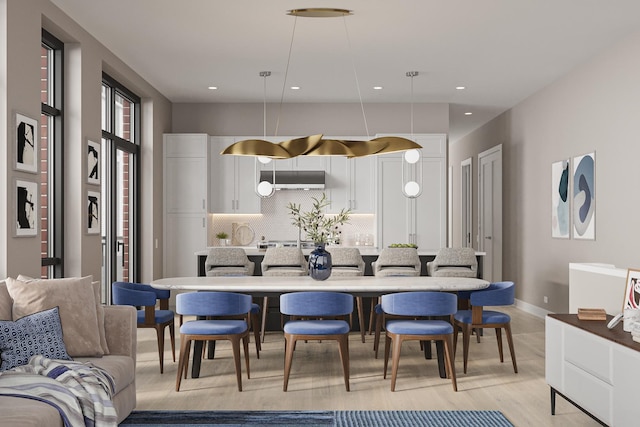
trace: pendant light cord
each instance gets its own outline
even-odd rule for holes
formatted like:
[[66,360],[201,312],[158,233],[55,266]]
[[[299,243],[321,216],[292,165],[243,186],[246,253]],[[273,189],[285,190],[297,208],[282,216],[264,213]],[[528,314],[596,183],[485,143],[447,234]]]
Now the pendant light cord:
[[369,129],[363,104],[361,92],[357,73],[355,63],[351,42],[346,22],[346,15],[343,15],[343,21],[350,55],[352,64],[353,71],[355,78],[356,86],[357,90],[364,123],[367,139],[370,139]]
[[297,16],[295,16],[293,28],[288,56],[285,72],[284,80],[282,88],[281,96],[278,114],[275,130],[274,136],[277,136],[278,134],[279,125],[283,102],[286,85],[290,63],[291,58],[292,54],[292,49],[295,36],[296,27],[297,21]]

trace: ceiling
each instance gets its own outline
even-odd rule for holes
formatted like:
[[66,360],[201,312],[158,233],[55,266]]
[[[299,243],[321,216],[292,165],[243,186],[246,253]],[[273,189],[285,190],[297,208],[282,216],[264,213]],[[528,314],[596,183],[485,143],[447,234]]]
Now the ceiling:
[[[376,103],[412,102],[411,79],[405,75],[409,71],[418,71],[419,75],[413,78],[413,102],[418,103],[451,103],[450,140],[455,141],[557,79],[616,41],[640,28],[640,0],[628,0],[385,0],[315,1],[299,0],[108,0],[51,0],[60,8],[158,90],[174,103],[263,102],[265,83],[267,102],[353,102]],[[328,7],[351,9],[354,15],[338,18],[296,18],[285,14],[289,9]],[[266,80],[259,76],[260,71],[272,71]],[[300,91],[288,89],[294,85],[300,86]]]

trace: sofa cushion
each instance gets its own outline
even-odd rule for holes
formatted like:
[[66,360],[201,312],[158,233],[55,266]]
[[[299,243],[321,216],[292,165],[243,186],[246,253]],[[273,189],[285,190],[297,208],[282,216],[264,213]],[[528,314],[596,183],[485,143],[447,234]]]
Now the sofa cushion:
[[0,321],[0,346],[1,358],[0,371],[27,364],[31,356],[39,354],[52,359],[71,360],[66,350],[58,307],[28,315],[15,321],[4,320]]
[[76,358],[75,361],[89,362],[98,367],[105,369],[113,377],[114,381],[115,393],[118,393],[132,383],[135,379],[135,365],[133,360],[131,357],[122,355],[106,355],[100,358]]
[[12,313],[12,309],[13,301],[7,290],[6,282],[4,280],[0,282],[0,320],[13,320]]
[[0,396],[1,421],[2,427],[39,427],[43,426],[52,427],[64,427],[63,421],[55,407],[44,402],[19,397],[7,396]]
[[91,275],[81,278],[49,279],[26,282],[11,278],[6,279],[8,291],[13,299],[13,318],[17,319],[33,313],[58,306],[64,335],[63,335],[68,354],[72,357],[89,356],[102,356],[104,353],[101,346],[96,305]]

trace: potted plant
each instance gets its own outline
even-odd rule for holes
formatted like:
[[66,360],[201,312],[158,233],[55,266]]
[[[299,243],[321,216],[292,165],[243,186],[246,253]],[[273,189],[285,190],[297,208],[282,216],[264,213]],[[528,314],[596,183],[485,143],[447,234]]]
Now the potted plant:
[[215,237],[219,239],[219,245],[222,246],[226,246],[230,243],[228,239],[228,235],[226,232],[222,231],[217,233]]
[[312,251],[309,257],[309,268],[311,277],[317,280],[325,280],[331,275],[331,254],[324,249],[327,242],[336,243],[340,243],[340,233],[339,226],[348,222],[350,213],[349,209],[342,209],[337,215],[325,216],[324,210],[330,203],[323,192],[321,199],[312,197],[313,202],[312,209],[306,212],[301,210],[301,205],[290,202],[287,207],[293,221],[292,224],[297,227],[300,231],[305,233],[306,238],[314,242],[316,249]]

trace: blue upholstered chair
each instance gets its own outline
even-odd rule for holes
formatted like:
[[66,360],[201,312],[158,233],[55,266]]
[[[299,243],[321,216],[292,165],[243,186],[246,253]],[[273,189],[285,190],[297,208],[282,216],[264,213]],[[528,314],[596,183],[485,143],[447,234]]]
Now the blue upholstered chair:
[[470,297],[471,310],[459,310],[454,317],[455,330],[454,351],[457,346],[457,334],[462,329],[463,337],[463,349],[464,373],[468,372],[467,367],[471,330],[476,329],[495,328],[501,364],[504,361],[501,330],[505,330],[511,356],[514,372],[518,373],[510,323],[511,318],[507,313],[483,309],[487,306],[504,306],[514,304],[515,296],[515,286],[513,282],[506,281],[493,283],[487,289],[471,292]]
[[[392,344],[393,348],[391,391],[395,391],[396,380],[402,343],[410,340],[427,341],[443,341],[444,345],[446,372],[451,379],[454,391],[457,391],[457,386],[454,361],[453,338],[453,315],[457,309],[457,295],[444,292],[402,292],[393,294],[383,295],[381,305],[383,312],[392,316],[403,316],[407,318],[387,320],[386,329],[384,371],[384,378],[386,378],[389,355]],[[424,319],[429,316],[448,317],[450,321],[435,319]]]
[[[175,363],[175,327],[174,320],[175,316],[174,312],[168,309],[168,303],[170,296],[170,290],[155,289],[149,285],[136,283],[124,282],[112,282],[112,298],[113,304],[120,305],[126,305],[138,307],[143,307],[137,311],[137,328],[154,328],[157,334],[158,350],[160,366],[160,372],[163,373],[164,357],[164,332],[166,327],[169,327],[171,347],[172,348],[173,360]],[[156,309],[156,303],[159,299],[159,309]]]
[[[249,358],[248,353],[249,331],[246,319],[234,319],[194,320],[185,322],[180,328],[180,335],[181,343],[176,384],[176,391],[179,391],[182,374],[186,380],[191,341],[203,341],[230,340],[234,358],[238,390],[242,391],[240,352],[240,340],[243,343],[247,375],[250,379]],[[247,315],[251,309],[251,296],[247,295],[227,292],[190,292],[176,295],[176,312],[182,315],[190,315],[206,317],[237,316]]]
[[284,381],[283,390],[287,391],[294,349],[298,340],[336,340],[339,344],[339,349],[343,367],[344,379],[346,390],[350,392],[349,379],[349,356],[348,339],[350,328],[348,321],[339,318],[348,316],[353,310],[353,295],[334,292],[297,292],[280,295],[280,309],[282,314],[292,316],[292,318],[284,324],[285,354]]

